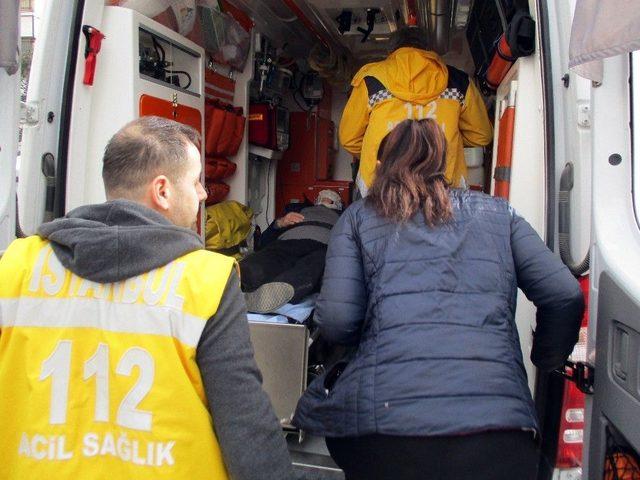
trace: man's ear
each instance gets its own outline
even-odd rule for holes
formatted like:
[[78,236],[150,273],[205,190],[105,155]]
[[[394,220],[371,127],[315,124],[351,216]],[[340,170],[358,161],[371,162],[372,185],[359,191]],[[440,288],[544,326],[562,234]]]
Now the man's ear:
[[171,182],[165,175],[159,175],[153,179],[149,185],[149,200],[155,210],[166,211],[170,208],[170,198],[172,193]]

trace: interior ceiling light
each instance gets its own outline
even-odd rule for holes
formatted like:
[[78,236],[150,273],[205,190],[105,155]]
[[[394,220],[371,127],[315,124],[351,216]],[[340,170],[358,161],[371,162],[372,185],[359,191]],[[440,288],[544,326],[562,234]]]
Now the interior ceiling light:
[[457,0],[455,7],[454,15],[453,20],[453,24],[455,28],[460,29],[465,28],[468,22],[472,4],[471,6],[473,0]]

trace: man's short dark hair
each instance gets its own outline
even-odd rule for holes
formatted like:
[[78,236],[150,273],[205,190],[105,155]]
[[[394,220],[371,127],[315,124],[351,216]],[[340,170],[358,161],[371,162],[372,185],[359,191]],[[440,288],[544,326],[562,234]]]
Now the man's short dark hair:
[[158,175],[166,175],[173,180],[180,178],[184,171],[189,143],[199,146],[200,135],[194,128],[168,119],[154,116],[144,116],[130,122],[117,132],[110,140],[105,149],[102,174],[107,195],[114,192],[136,195],[141,187]]
[[427,32],[424,28],[405,26],[393,33],[391,40],[391,52],[403,47],[411,47],[425,50],[429,50],[430,46]]

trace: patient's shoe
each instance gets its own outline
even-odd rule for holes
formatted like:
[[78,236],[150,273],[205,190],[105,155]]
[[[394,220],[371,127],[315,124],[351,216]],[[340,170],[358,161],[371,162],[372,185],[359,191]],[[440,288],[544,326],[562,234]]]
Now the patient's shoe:
[[271,313],[290,301],[294,295],[294,289],[292,285],[282,282],[271,282],[263,285],[253,292],[244,293],[248,311],[258,313]]

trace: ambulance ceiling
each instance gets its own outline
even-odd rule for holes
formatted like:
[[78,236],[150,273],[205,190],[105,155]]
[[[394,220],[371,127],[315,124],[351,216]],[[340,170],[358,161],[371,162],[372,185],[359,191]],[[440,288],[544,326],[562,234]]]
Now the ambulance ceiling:
[[246,11],[254,19],[257,31],[263,32],[279,47],[285,47],[286,52],[292,56],[306,57],[313,46],[320,42],[330,46],[334,50],[346,53],[354,60],[359,63],[383,57],[388,52],[390,36],[396,29],[405,25],[410,15],[415,17],[418,24],[426,28],[437,51],[444,53],[448,48],[450,29],[460,12],[468,11],[472,0],[233,0],[234,4]]
[[401,0],[373,1],[368,0],[308,0],[299,2],[301,8],[309,13],[309,17],[333,43],[339,45],[361,61],[383,56],[387,53],[391,34],[404,24],[406,16],[405,2]]

